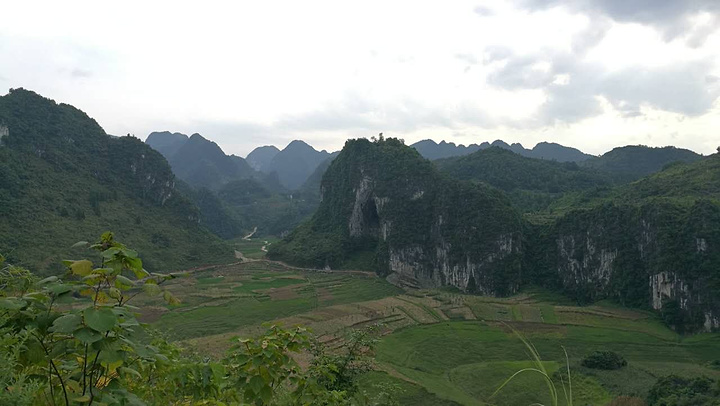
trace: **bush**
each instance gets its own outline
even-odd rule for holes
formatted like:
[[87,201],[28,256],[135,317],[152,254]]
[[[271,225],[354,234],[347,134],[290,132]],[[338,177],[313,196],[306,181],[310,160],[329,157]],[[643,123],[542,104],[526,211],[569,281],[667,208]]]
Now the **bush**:
[[585,367],[594,369],[611,370],[619,369],[627,365],[627,362],[621,355],[611,351],[596,351],[583,359],[582,364]]
[[720,405],[720,383],[706,377],[690,378],[685,378],[674,375],[670,375],[659,379],[649,391],[647,401],[650,406],[715,406]]

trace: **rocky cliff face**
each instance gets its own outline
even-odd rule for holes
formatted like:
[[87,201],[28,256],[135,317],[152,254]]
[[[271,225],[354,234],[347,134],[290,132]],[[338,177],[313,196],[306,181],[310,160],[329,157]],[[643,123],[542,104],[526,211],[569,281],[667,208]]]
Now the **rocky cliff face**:
[[720,284],[720,234],[713,225],[720,224],[720,206],[712,202],[699,200],[690,206],[668,203],[649,203],[639,207],[607,205],[586,211],[571,213],[556,224],[547,246],[555,248],[555,271],[563,288],[581,301],[592,301],[605,298],[615,298],[626,304],[651,308],[664,312],[677,312],[673,317],[680,318],[689,330],[714,330],[720,328],[720,299],[716,293]]
[[[291,235],[285,243],[277,246],[271,255],[291,261],[320,266],[340,267],[359,263],[353,259],[359,255],[373,258],[365,263],[367,267],[388,275],[392,281],[423,287],[453,286],[464,291],[501,295],[514,293],[520,285],[520,267],[522,252],[521,219],[499,193],[488,188],[452,180],[441,175],[415,151],[395,139],[372,142],[365,140],[349,141],[342,152],[329,167],[322,181],[322,203],[311,222]],[[316,248],[319,240],[337,239],[339,244]],[[313,250],[307,257],[297,257],[297,247]]]

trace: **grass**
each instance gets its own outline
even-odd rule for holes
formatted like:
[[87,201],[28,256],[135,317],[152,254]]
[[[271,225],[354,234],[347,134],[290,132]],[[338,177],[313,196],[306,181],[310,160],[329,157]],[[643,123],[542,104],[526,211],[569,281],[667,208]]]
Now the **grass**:
[[238,238],[232,241],[234,247],[243,254],[244,257],[251,259],[261,259],[265,258],[266,252],[261,249],[268,246],[280,240],[278,238],[269,236],[265,237],[252,238],[247,240],[240,238]]
[[276,279],[262,280],[254,280],[242,283],[240,286],[233,287],[233,291],[247,293],[251,293],[254,291],[275,288],[281,288],[287,286],[307,283],[307,281],[303,279],[289,278],[274,278]]
[[[507,377],[522,367],[529,358],[526,348],[521,341],[501,325],[493,325],[481,322],[445,322],[429,325],[407,327],[385,337],[378,347],[377,358],[379,362],[389,365],[425,387],[435,395],[467,404],[448,392],[459,389],[476,399],[490,401],[489,396]],[[573,370],[577,376],[576,404],[606,404],[614,395],[637,395],[648,388],[663,371],[692,375],[710,371],[700,365],[718,357],[720,349],[712,339],[682,341],[668,340],[640,331],[626,331],[601,327],[571,326],[548,326],[539,331],[536,323],[515,323],[514,327],[529,335],[543,359],[551,363],[563,362],[562,346],[566,347],[574,366],[588,353],[600,349],[617,351],[627,359],[631,366],[618,372],[610,371],[597,372],[575,366]],[[503,394],[502,400],[494,400],[499,404],[528,404],[542,400],[531,397],[545,392],[543,379],[528,375],[511,384],[517,386]],[[638,380],[632,380],[633,374],[638,374]]]
[[459,404],[450,400],[440,398],[427,391],[424,387],[390,375],[384,372],[376,371],[372,371],[361,378],[360,385],[370,397],[377,396],[382,390],[392,396],[391,399],[395,400],[402,405],[427,406],[459,406]]
[[[381,279],[368,275],[310,272],[292,270],[266,262],[252,262],[195,273],[195,278],[181,279],[173,282],[167,287],[184,302],[179,306],[169,307],[167,312],[163,313],[155,323],[156,327],[166,332],[172,340],[182,340],[231,332],[274,320],[312,311],[319,308],[335,305],[373,300],[398,294],[401,290]],[[149,305],[163,306],[159,298],[145,303]],[[289,290],[284,294],[272,294],[283,289]]]
[[[720,334],[705,334],[683,338],[663,326],[654,314],[620,307],[611,303],[601,303],[584,307],[574,306],[540,289],[526,291],[509,298],[477,297],[446,290],[423,290],[403,291],[379,278],[359,273],[302,271],[266,261],[256,261],[197,272],[189,278],[174,280],[168,288],[185,302],[162,313],[154,324],[176,340],[183,340],[197,346],[198,351],[221,357],[230,336],[258,334],[265,322],[308,326],[322,340],[336,345],[350,330],[382,322],[383,336],[376,349],[376,360],[379,370],[364,377],[362,387],[370,393],[390,392],[403,405],[511,405],[545,401],[546,388],[540,376],[523,375],[491,399],[492,393],[514,372],[528,365],[529,352],[511,329],[517,329],[535,345],[551,375],[564,363],[563,346],[568,351],[573,379],[575,405],[605,405],[618,395],[644,396],[659,376],[672,372],[686,376],[705,375],[720,378],[720,371],[708,368],[710,361],[720,359]],[[617,351],[628,360],[629,366],[615,371],[598,371],[581,367],[580,362],[585,355],[597,350]],[[474,315],[478,320],[460,320]]]

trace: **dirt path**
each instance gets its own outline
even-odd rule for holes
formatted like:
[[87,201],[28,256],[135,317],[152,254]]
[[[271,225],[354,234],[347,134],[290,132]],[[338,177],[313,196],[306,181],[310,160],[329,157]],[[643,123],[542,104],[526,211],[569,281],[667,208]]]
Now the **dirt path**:
[[252,232],[242,238],[244,240],[249,240],[257,231],[257,226],[255,226]]

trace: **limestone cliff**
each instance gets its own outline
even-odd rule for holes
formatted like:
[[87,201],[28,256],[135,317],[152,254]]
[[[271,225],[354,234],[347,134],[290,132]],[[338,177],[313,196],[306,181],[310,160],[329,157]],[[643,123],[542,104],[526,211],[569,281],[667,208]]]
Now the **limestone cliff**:
[[273,247],[270,256],[301,264],[322,267],[351,267],[375,270],[397,282],[424,287],[453,286],[464,291],[501,295],[515,292],[520,285],[523,248],[521,220],[502,193],[490,188],[450,179],[441,174],[414,150],[395,139],[380,140],[375,142],[361,139],[348,141],[343,150],[330,166],[323,178],[321,190],[322,203],[311,221],[294,231],[284,242]]
[[720,286],[720,233],[716,230],[720,222],[720,206],[710,200],[699,200],[688,206],[665,201],[651,202],[638,206],[608,204],[589,210],[572,212],[556,223],[546,242],[547,246],[554,248],[554,262],[550,261],[564,290],[581,301],[592,301],[610,297],[628,305],[652,308],[677,321],[686,330],[711,330],[720,328],[720,299],[717,293]]

